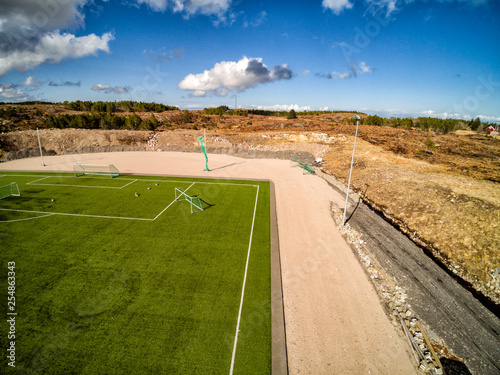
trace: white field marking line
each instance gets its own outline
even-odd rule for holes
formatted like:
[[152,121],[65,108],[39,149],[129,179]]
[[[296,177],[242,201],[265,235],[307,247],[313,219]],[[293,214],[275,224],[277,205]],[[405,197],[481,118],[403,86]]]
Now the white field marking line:
[[[152,220],[154,221],[169,208],[172,204],[176,202],[176,201],[175,197],[174,200],[166,207],[154,218]],[[194,181],[185,191],[189,190],[195,183]]]
[[[48,178],[55,177],[70,177],[74,178],[76,177],[68,176],[48,176],[37,180],[26,183],[26,185],[39,186],[51,186],[62,187],[93,188],[100,188],[117,189],[121,189],[137,181],[137,179],[133,180],[129,180],[132,181],[122,186],[117,187],[105,186],[99,186],[83,185],[61,184],[44,184],[38,183],[36,182],[41,181]],[[100,178],[103,180],[108,181],[110,180],[108,179]],[[127,180],[124,181],[128,181],[128,178]]]
[[34,181],[31,181],[25,184],[28,185],[35,184],[36,182],[41,181],[48,178],[53,177],[51,176],[48,176],[41,178]]
[[20,219],[8,220],[0,221],[0,223],[5,223],[18,222],[22,221],[33,220],[37,219],[54,215],[54,213],[50,213],[46,215],[45,215],[28,218]]
[[29,185],[36,186],[44,186],[63,187],[67,187],[86,188],[93,188],[102,189],[100,188],[109,189],[114,189],[118,190],[123,188],[125,186],[119,187],[100,186],[80,185],[76,185],[56,184],[36,184],[32,183]]
[[[134,179],[120,178],[120,180],[129,181],[153,182],[182,183],[188,183],[193,182],[186,180],[182,181],[174,180],[162,179],[164,180],[148,179],[144,178]],[[249,183],[236,183],[214,182],[210,182],[200,180],[202,181],[196,181],[197,183],[206,184],[227,185],[256,187],[258,185],[253,185]],[[74,175],[68,176],[52,176],[30,175],[19,175],[12,174],[8,175],[1,175],[0,178],[3,177],[39,177],[48,178],[52,177],[65,178],[76,178]],[[91,178],[96,179],[100,179],[104,180],[109,181],[109,178],[103,177],[87,177],[83,176],[78,178],[80,179]],[[33,181],[25,184],[31,184],[37,181]]]
[[139,218],[124,217],[108,216],[93,215],[81,214],[63,213],[51,212],[38,211],[24,210],[8,209],[4,208],[0,208],[0,210],[5,211],[17,212],[32,213],[44,214],[53,215],[69,216],[80,217],[103,218],[116,219],[132,220],[143,221],[152,221],[155,219]]
[[123,186],[118,189],[120,189],[124,188],[132,184],[137,181],[139,180],[136,179]]
[[236,353],[238,337],[242,311],[244,299],[244,295],[246,283],[250,254],[253,236],[254,225],[258,200],[259,186],[257,186],[257,189],[255,203],[251,229],[249,245],[248,249],[243,282],[241,297],[236,328],[236,330],[233,348],[231,364],[230,370],[229,374],[232,375],[234,370],[235,357]]

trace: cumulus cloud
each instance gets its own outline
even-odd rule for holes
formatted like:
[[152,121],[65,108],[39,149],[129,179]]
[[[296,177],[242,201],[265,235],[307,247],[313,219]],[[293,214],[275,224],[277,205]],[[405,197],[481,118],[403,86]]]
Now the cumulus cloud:
[[152,10],[160,12],[167,11],[165,10],[170,9],[175,13],[182,13],[187,18],[194,15],[199,14],[210,16],[215,16],[220,19],[224,18],[231,4],[231,0],[135,0],[139,4],[147,4]]
[[354,6],[353,5],[349,0],[323,0],[322,5],[324,9],[328,9],[332,11],[334,14],[338,15],[345,9],[350,9]]
[[224,61],[215,64],[213,68],[198,74],[188,74],[178,85],[179,89],[192,91],[191,96],[202,97],[208,93],[218,96],[226,96],[229,91],[236,91],[240,92],[260,84],[272,82],[280,80],[288,80],[292,78],[293,74],[287,64],[275,66],[271,69],[262,63],[262,58],[252,58],[244,57],[238,61]]
[[11,83],[1,83],[0,86],[0,99],[2,100],[15,101],[24,101],[28,100],[29,94],[26,94],[28,93],[22,91],[18,86]]
[[29,87],[37,87],[42,84],[45,83],[32,76],[28,76],[22,85],[22,86]]
[[130,88],[126,86],[110,86],[109,84],[105,84],[97,83],[99,84],[94,84],[91,89],[91,90],[100,92],[108,94],[114,93],[115,94],[122,94],[130,92]]
[[1,0],[0,5],[0,77],[12,70],[17,70],[21,72],[32,69],[42,64],[52,64],[57,63],[67,58],[78,58],[96,54],[100,51],[109,52],[109,42],[114,39],[110,32],[98,37],[94,34],[78,37],[67,32],[61,33],[60,29],[66,29],[82,27],[84,19],[82,8],[89,0],[42,1],[36,0]]
[[365,62],[361,62],[357,67],[354,63],[350,65],[347,71],[341,73],[337,72],[325,73],[316,73],[316,77],[317,76],[321,78],[334,79],[345,79],[356,78],[360,74],[372,73],[375,69],[369,66]]

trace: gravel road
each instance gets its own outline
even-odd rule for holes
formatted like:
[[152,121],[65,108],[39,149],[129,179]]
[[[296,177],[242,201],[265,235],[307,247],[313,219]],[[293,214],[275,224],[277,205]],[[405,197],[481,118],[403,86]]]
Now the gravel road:
[[362,234],[366,244],[366,248],[385,271],[389,275],[394,279],[399,286],[406,290],[411,307],[420,319],[424,321],[437,336],[444,340],[446,344],[458,357],[462,358],[471,372],[475,374],[500,374],[500,319],[426,255],[424,251],[365,205],[360,203],[348,221],[352,227]]

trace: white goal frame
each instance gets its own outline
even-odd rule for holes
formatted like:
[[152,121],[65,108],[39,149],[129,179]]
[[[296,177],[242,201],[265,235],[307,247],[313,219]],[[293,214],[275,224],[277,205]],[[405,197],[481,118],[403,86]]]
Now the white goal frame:
[[176,186],[175,191],[175,201],[177,202],[185,200],[189,202],[191,207],[191,214],[199,212],[204,211],[199,197],[192,197],[185,193],[184,189],[182,188],[177,188]]
[[75,177],[86,175],[109,175],[111,178],[118,177],[120,174],[117,168],[112,164],[84,164],[76,163],[73,165],[74,169],[74,173]]
[[[11,183],[0,187],[0,200],[6,198],[13,196],[17,197],[20,196],[20,191],[17,183],[15,181]],[[5,193],[3,192],[5,189]]]

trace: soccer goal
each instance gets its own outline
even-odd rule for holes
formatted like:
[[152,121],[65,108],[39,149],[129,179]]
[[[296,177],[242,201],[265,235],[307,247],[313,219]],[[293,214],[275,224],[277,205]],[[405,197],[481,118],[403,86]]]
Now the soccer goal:
[[182,188],[175,188],[175,201],[179,202],[185,200],[189,202],[191,207],[191,213],[195,213],[197,212],[204,211],[199,197],[192,197],[185,193],[184,189]]
[[119,176],[119,172],[117,168],[112,164],[103,165],[91,164],[84,164],[74,163],[74,171],[75,177],[86,175],[108,175],[112,178]]
[[315,174],[314,169],[310,164],[302,162],[293,157],[291,159],[291,167],[299,166],[300,167],[304,170],[304,174],[310,173],[311,174]]
[[14,196],[20,196],[20,191],[18,186],[16,182],[14,182],[7,185],[0,187],[0,199],[9,198],[7,197]]

